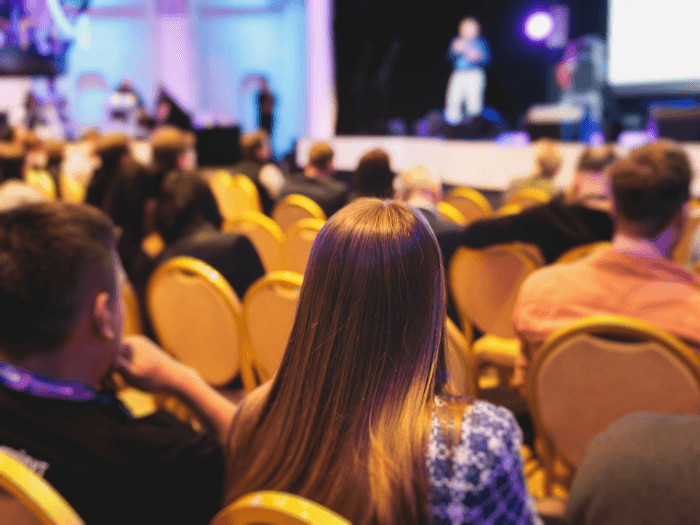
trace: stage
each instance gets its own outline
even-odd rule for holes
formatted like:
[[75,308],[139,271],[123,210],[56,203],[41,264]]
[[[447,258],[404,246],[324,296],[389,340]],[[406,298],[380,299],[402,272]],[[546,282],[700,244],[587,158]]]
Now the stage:
[[[371,149],[380,148],[386,151],[390,156],[392,168],[396,173],[422,163],[438,174],[446,185],[471,187],[491,191],[502,191],[506,189],[510,180],[531,174],[534,169],[535,146],[531,144],[506,144],[493,141],[478,141],[450,140],[434,138],[364,136],[338,136],[327,140],[335,150],[334,164],[337,170],[353,171],[362,155]],[[584,143],[561,142],[563,161],[561,171],[554,182],[563,189],[571,182],[578,158],[585,147]],[[684,145],[693,165],[695,176],[691,190],[694,196],[700,196],[700,143],[685,143]],[[304,138],[297,141],[296,162],[302,166],[306,164],[310,147],[314,139]],[[619,147],[620,155],[624,154],[629,148]]]

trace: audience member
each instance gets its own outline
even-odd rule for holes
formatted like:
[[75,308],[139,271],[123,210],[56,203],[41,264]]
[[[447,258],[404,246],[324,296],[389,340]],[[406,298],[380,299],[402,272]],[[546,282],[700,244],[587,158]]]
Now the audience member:
[[352,198],[365,197],[391,198],[393,194],[393,182],[395,175],[390,166],[390,160],[388,155],[384,150],[377,148],[364,154],[360,160],[352,178]]
[[0,142],[0,181],[13,180],[23,180],[24,176],[25,152],[23,145],[12,143],[4,143]]
[[190,172],[196,169],[195,135],[191,132],[184,131],[174,127],[166,126],[156,129],[153,133],[150,140],[152,151],[152,158],[154,169],[159,175],[159,180],[162,181],[169,172],[174,171]]
[[614,234],[611,248],[602,248],[585,258],[569,264],[554,265],[536,271],[523,283],[515,309],[514,320],[516,330],[522,338],[535,348],[552,332],[584,316],[609,313],[636,317],[663,328],[696,346],[700,346],[700,282],[696,276],[668,258],[679,236],[688,208],[691,167],[686,153],[676,144],[663,141],[638,147],[626,158],[613,165],[609,171],[614,201]]
[[309,154],[309,161],[303,172],[288,179],[281,192],[279,200],[290,194],[299,194],[310,198],[320,206],[328,218],[347,203],[347,186],[343,183],[333,179],[334,171],[333,160],[334,152],[330,145],[324,142],[317,142],[310,147]]
[[560,191],[553,183],[553,179],[559,171],[562,161],[562,156],[558,144],[554,141],[550,139],[540,139],[536,144],[537,150],[535,156],[535,173],[527,177],[516,179],[511,181],[504,197],[504,203],[517,192],[526,189],[536,189],[541,190],[551,195],[556,195]]
[[540,523],[524,484],[520,456],[521,432],[511,413],[484,402],[445,395],[444,316],[444,274],[436,238],[422,214],[399,202],[360,199],[334,214],[319,233],[311,251],[291,336],[277,375],[245,399],[234,417],[230,440],[225,499],[228,503],[253,490],[276,490],[294,493],[325,505],[354,523],[497,523]]
[[127,136],[119,134],[109,134],[98,138],[95,144],[95,152],[99,159],[100,164],[95,171],[87,187],[85,198],[85,202],[106,211],[110,192],[114,181],[120,168],[130,160],[129,140]]
[[420,210],[427,220],[436,236],[441,249],[445,267],[447,268],[452,255],[457,247],[457,238],[462,229],[459,225],[448,220],[442,219],[438,214],[437,205],[442,199],[443,194],[441,181],[427,168],[423,166],[419,166],[401,173],[394,179],[393,185],[395,191],[394,195],[395,199],[410,205]]
[[279,196],[285,183],[284,175],[271,160],[270,138],[265,130],[260,129],[254,132],[242,135],[240,141],[240,146],[244,159],[231,168],[232,173],[247,175],[255,184],[259,193],[264,213],[269,215],[276,200]]
[[[52,202],[23,206],[0,214],[0,351],[0,445],[3,451],[11,454],[53,485],[87,523],[208,523],[220,506],[223,465],[223,452],[218,440],[227,434],[234,407],[211,388],[193,370],[173,360],[143,336],[121,339],[122,309],[119,294],[121,277],[112,224],[101,212],[89,206]],[[113,364],[131,384],[151,389],[164,388],[183,397],[215,433],[197,433],[168,413],[158,412],[143,418],[133,418],[110,390],[99,386]]]
[[44,196],[37,190],[21,181],[13,179],[0,183],[0,213],[27,204],[39,203],[45,200]]
[[625,416],[594,438],[588,446],[571,488],[565,519],[568,525],[635,525],[645,523],[684,525],[698,522],[700,518],[700,500],[697,496],[697,488],[700,484],[700,417],[692,415],[637,413]]
[[209,186],[204,179],[196,175],[181,174],[173,172],[164,181],[156,210],[156,226],[167,246],[155,262],[156,266],[176,256],[189,256],[197,258],[209,264],[221,273],[241,299],[249,286],[264,275],[264,270],[260,259],[251,241],[243,235],[235,233],[220,233],[222,220],[216,200]]
[[481,248],[501,243],[520,242],[537,245],[547,264],[552,263],[568,250],[577,246],[599,241],[608,241],[612,238],[613,227],[609,212],[611,203],[610,198],[609,180],[606,173],[608,167],[616,158],[614,151],[610,146],[600,146],[586,149],[579,160],[573,183],[565,195],[555,197],[547,203],[528,208],[517,214],[485,219],[472,223],[460,235],[459,244],[471,248]]

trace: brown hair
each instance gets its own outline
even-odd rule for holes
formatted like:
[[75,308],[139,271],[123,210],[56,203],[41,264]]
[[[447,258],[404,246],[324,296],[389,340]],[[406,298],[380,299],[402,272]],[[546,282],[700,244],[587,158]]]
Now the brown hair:
[[602,172],[610,165],[617,160],[617,156],[612,145],[603,145],[592,147],[587,147],[579,159],[576,170],[581,171]]
[[325,169],[327,165],[334,158],[334,152],[331,146],[325,142],[316,142],[311,147],[309,151],[309,165],[319,169]]
[[311,251],[292,332],[282,362],[266,396],[257,392],[244,401],[232,425],[226,495],[227,503],[247,492],[265,489],[287,491],[317,501],[356,523],[424,523],[429,521],[427,500],[428,482],[425,460],[433,397],[443,382],[440,357],[444,346],[444,275],[439,247],[430,226],[419,212],[399,202],[360,198],[332,216],[318,235]]
[[157,169],[165,172],[178,169],[178,156],[196,143],[196,138],[193,133],[184,131],[172,126],[166,126],[156,130],[151,137],[151,143],[153,155],[153,162]]
[[115,270],[110,248],[114,240],[111,220],[91,206],[64,203],[57,201],[27,205],[0,214],[0,329],[0,354],[12,361],[20,361],[35,354],[49,354],[62,348],[72,335],[86,299],[88,281],[94,284],[94,279],[86,277],[97,271],[100,284],[106,290],[113,291]]
[[360,160],[352,179],[352,188],[354,193],[358,196],[385,198],[391,198],[393,194],[393,181],[395,176],[390,167],[390,160],[388,155],[384,150],[377,148],[364,154]]
[[259,149],[260,149],[266,140],[269,140],[269,134],[263,129],[258,129],[256,131],[242,135],[240,139],[240,146],[242,155],[247,159],[251,160],[255,160]]
[[692,176],[689,159],[684,151],[676,144],[666,140],[644,145],[632,151],[627,158],[619,161],[610,168],[609,176],[611,181],[616,208],[620,217],[641,227],[646,237],[653,238],[666,228],[690,196],[690,183]]

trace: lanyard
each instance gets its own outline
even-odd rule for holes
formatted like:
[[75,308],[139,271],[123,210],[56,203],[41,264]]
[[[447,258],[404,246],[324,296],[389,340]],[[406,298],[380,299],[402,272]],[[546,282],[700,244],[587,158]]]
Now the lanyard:
[[0,384],[10,389],[37,397],[76,401],[87,401],[96,400],[105,405],[110,405],[113,401],[111,397],[103,394],[99,394],[94,390],[77,381],[67,381],[49,378],[44,376],[37,375],[4,362],[0,362]]

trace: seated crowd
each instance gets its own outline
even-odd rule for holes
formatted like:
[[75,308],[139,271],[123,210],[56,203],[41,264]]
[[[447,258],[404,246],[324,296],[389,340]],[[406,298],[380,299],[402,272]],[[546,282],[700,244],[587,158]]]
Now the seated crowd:
[[[193,134],[163,127],[150,138],[150,158],[143,158],[125,137],[113,135],[89,137],[83,167],[92,173],[66,181],[68,150],[21,133],[0,148],[0,359],[0,450],[25,462],[58,491],[87,523],[209,523],[218,511],[251,491],[272,490],[303,496],[355,523],[542,523],[524,471],[522,430],[511,412],[488,401],[455,393],[448,385],[446,316],[457,318],[447,290],[449,264],[456,250],[519,242],[536,247],[545,266],[530,274],[520,289],[512,320],[524,346],[517,362],[525,369],[548,336],[575,320],[594,314],[622,314],[646,320],[700,349],[700,282],[695,274],[670,258],[689,216],[692,169],[682,146],[663,141],[643,146],[620,158],[611,146],[588,147],[580,157],[571,188],[559,193],[553,179],[562,161],[554,143],[539,145],[536,175],[515,181],[506,198],[529,186],[553,194],[552,200],[508,214],[460,225],[441,214],[442,182],[424,165],[395,174],[385,151],[367,152],[346,184],[335,176],[332,146],[316,142],[301,173],[284,174],[271,159],[269,137],[262,130],[241,137],[242,162],[224,169],[252,180],[266,216],[288,195],[305,195],[328,216],[311,247],[289,340],[276,374],[237,403],[205,382],[194,369],[174,359],[145,335],[123,335],[122,283],[129,279],[142,300],[149,277],[161,263],[182,255],[204,260],[224,277],[239,298],[265,273],[261,255],[246,234],[222,232],[223,217],[206,171],[196,169]],[[592,442],[571,488],[567,523],[634,523],[654,515],[650,522],[661,522],[676,505],[661,477],[670,479],[681,501],[674,510],[699,519],[696,501],[674,477],[685,468],[688,481],[697,473],[696,417],[645,414],[625,417]],[[196,430],[164,409],[135,418],[117,395],[123,383],[147,392],[164,392],[186,403],[203,428]],[[554,263],[568,250],[603,240],[611,243],[572,263]],[[67,197],[72,183],[83,185],[84,199]],[[645,505],[636,508],[633,493],[645,494]],[[657,465],[673,449],[671,466]]]

